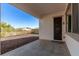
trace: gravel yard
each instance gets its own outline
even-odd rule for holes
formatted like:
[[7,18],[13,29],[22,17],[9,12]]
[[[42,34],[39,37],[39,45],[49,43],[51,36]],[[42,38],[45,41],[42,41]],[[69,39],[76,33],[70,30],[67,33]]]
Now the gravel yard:
[[29,36],[24,37],[20,38],[22,37],[18,38],[9,40],[5,40],[1,41],[1,46],[0,51],[1,49],[1,54],[5,53],[12,50],[25,44],[29,43],[38,39],[40,38],[37,36],[33,36],[31,35]]

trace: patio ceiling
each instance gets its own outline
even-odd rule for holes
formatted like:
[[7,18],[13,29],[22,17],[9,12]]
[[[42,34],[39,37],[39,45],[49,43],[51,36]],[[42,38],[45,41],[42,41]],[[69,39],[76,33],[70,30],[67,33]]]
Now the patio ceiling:
[[11,3],[11,4],[20,9],[24,11],[25,12],[29,13],[34,16],[39,17],[41,17],[48,14],[57,12],[62,11],[64,11],[66,7],[66,4],[62,3]]

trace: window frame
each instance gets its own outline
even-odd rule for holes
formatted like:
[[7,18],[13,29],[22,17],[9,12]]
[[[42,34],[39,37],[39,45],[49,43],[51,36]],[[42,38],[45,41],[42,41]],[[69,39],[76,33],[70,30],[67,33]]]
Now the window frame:
[[[76,4],[76,6],[78,9],[76,13],[78,13],[78,14],[76,14],[78,18],[76,18],[76,16],[73,15],[75,13],[75,9],[73,7],[75,6],[74,4],[76,3],[68,4],[68,6],[67,6],[68,8],[66,9],[66,12],[65,15],[66,15],[66,31],[67,33],[75,33],[75,34],[79,34],[79,17],[78,16],[79,16],[79,11],[78,10],[79,10],[79,7],[78,7],[79,6],[79,4]],[[68,31],[68,16],[71,15],[71,32]],[[72,9],[70,10],[70,14],[67,13],[69,12],[69,9]],[[76,18],[76,20],[74,20],[73,18]],[[76,30],[75,30],[75,26],[76,26]],[[74,30],[78,32],[74,32]],[[74,23],[74,21],[76,22]],[[73,12],[74,11],[74,13]],[[78,6],[77,6],[78,5]],[[75,24],[75,25],[74,24]],[[77,25],[76,25],[77,24]]]
[[67,16],[67,20],[66,18],[67,22],[67,32],[71,33],[72,31],[72,24],[70,23],[70,27],[71,27],[69,32],[69,19],[70,20],[70,22],[71,22],[73,21],[68,18],[70,17],[69,16],[71,17],[71,14],[70,14],[68,15]]

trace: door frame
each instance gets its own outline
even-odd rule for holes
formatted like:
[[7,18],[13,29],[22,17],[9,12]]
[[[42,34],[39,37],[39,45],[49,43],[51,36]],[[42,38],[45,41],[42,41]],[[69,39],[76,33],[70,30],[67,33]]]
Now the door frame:
[[[61,31],[61,40],[55,40],[54,37],[54,18],[62,17],[61,18],[61,23],[63,19],[63,16],[55,16],[57,17],[53,17],[53,38],[54,40],[52,41],[56,41],[63,42],[62,34],[63,30],[62,30]],[[61,25],[62,27],[62,23]],[[62,28],[61,26],[61,30]]]

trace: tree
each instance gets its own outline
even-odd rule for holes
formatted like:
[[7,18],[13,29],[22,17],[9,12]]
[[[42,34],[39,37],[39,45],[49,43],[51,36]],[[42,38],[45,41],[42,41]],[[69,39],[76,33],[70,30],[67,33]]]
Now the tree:
[[15,31],[15,29],[10,25],[4,22],[0,22],[0,27],[1,37],[3,37],[7,35],[9,35],[5,33],[7,33]]

